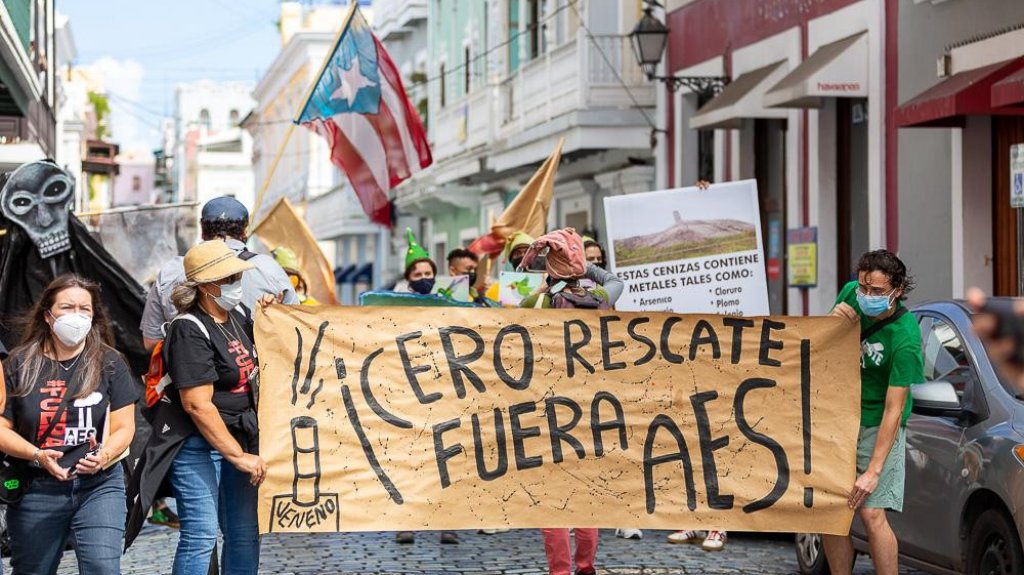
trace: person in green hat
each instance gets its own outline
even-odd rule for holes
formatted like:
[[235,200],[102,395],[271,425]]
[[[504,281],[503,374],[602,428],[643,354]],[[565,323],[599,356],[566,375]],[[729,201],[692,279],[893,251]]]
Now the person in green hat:
[[523,258],[534,240],[532,236],[522,231],[518,231],[508,238],[503,254],[506,265],[507,271],[516,271]]
[[408,247],[405,258],[405,267],[404,278],[408,285],[408,291],[424,295],[430,294],[433,290],[437,271],[437,266],[428,253],[416,240],[411,229],[407,228]]
[[297,256],[294,251],[286,247],[282,246],[273,250],[271,254],[276,262],[282,267],[288,276],[291,283],[295,290],[301,305],[319,305],[319,302],[313,297],[308,295],[308,287],[303,276],[299,270],[300,267]]

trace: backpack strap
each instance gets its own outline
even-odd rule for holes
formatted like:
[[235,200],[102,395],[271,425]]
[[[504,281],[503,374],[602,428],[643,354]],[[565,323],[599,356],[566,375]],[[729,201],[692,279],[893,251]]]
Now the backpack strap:
[[908,312],[907,307],[902,307],[887,318],[876,323],[861,332],[860,341],[863,342],[900,318],[900,317]]
[[166,331],[168,326],[175,321],[182,320],[186,320],[194,323],[208,340],[210,339],[210,334],[204,323],[191,313],[184,313],[176,316],[161,326],[161,329],[166,339]]
[[248,248],[243,248],[237,255],[240,259],[244,261],[248,261],[257,256],[258,254],[247,249]]

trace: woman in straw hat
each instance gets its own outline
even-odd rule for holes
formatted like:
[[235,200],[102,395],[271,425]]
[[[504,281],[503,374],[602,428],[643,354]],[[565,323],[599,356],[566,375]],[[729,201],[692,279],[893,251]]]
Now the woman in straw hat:
[[[168,474],[180,515],[181,532],[172,572],[176,575],[206,575],[220,528],[224,538],[221,566],[223,574],[257,574],[260,546],[257,521],[257,488],[266,476],[266,464],[258,454],[255,383],[257,361],[253,340],[253,325],[247,310],[239,304],[242,298],[241,275],[253,265],[241,259],[221,240],[203,242],[189,250],[184,259],[186,282],[173,289],[172,300],[180,315],[170,323],[163,350],[164,365],[172,383],[167,395],[181,402],[171,402],[186,413],[191,426],[182,436]],[[274,302],[273,296],[265,296],[259,303],[264,307]]]

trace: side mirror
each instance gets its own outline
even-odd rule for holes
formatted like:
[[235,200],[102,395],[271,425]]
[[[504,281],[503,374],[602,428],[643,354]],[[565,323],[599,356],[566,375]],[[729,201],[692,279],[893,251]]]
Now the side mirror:
[[943,381],[933,381],[910,386],[913,400],[913,412],[921,415],[938,416],[951,416],[960,415],[962,408],[961,403],[954,387],[951,383]]

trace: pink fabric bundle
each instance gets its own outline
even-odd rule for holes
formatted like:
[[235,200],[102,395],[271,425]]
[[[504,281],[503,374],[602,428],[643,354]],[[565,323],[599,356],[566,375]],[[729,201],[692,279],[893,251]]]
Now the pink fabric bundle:
[[541,252],[545,248],[549,248],[546,258],[547,273],[557,279],[574,279],[582,277],[586,271],[586,262],[584,246],[582,238],[573,228],[566,228],[548,233],[535,240],[522,261],[521,266],[526,269],[530,264]]

